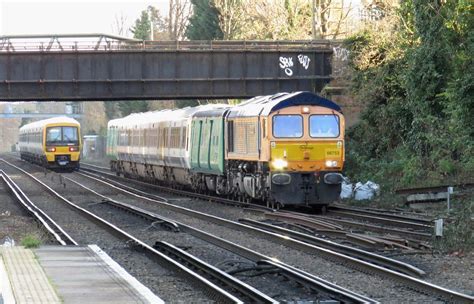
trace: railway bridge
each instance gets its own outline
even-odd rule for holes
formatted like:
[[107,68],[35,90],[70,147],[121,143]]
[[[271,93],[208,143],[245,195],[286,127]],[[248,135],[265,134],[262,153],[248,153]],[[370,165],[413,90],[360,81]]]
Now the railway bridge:
[[332,47],[328,41],[143,41],[102,34],[89,35],[23,36],[0,36],[0,101],[59,101],[176,99],[195,98],[211,99],[222,98],[244,98],[284,91],[293,91],[304,90],[319,92],[330,79]]

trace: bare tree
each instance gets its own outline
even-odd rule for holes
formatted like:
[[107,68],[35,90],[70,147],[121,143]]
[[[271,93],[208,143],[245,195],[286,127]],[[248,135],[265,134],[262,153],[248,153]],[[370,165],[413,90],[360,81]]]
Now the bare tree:
[[245,0],[213,0],[214,5],[219,12],[219,21],[221,29],[224,35],[223,40],[235,39],[239,36],[240,30],[243,25],[244,21],[244,17],[246,4],[250,4],[252,3],[245,3]]
[[169,10],[167,22],[168,26],[168,31],[169,39],[174,40],[179,40],[184,38],[186,29],[189,19],[192,14],[192,6],[189,0],[169,0]]
[[224,34],[224,39],[307,39],[311,37],[311,4],[306,0],[214,0],[214,3],[220,14],[220,25],[221,29]]
[[350,11],[350,4],[348,8],[344,6],[344,0],[313,0],[314,16],[315,29],[314,38],[326,39],[332,36],[333,39],[339,38],[337,37],[341,35],[341,26],[348,15]]
[[114,23],[112,25],[112,32],[120,36],[126,36],[128,31],[128,30],[125,25],[127,20],[127,17],[122,14],[124,13],[120,13],[120,15],[115,15]]
[[170,39],[168,31],[168,27],[167,18],[162,16],[161,12],[156,8],[152,6],[148,6],[147,10],[149,13],[152,26],[153,40],[168,40]]

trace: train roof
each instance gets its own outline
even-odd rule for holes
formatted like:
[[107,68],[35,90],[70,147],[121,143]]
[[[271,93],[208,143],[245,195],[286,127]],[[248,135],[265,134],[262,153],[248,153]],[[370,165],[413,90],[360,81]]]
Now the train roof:
[[60,117],[55,117],[37,121],[30,123],[25,125],[20,128],[20,131],[31,129],[40,128],[46,125],[53,124],[62,123],[75,124],[80,125],[80,123],[76,120],[72,118],[64,116],[58,116]]
[[258,96],[243,102],[237,106],[232,106],[225,104],[210,104],[173,110],[169,109],[164,110],[139,113],[134,113],[122,118],[115,119],[108,122],[108,127],[139,126],[152,123],[162,122],[179,121],[195,117],[213,117],[227,115],[227,117],[245,117],[261,115],[267,115],[274,111],[291,106],[300,105],[319,106],[328,108],[342,113],[341,108],[333,102],[310,92],[304,92],[285,93],[285,92],[272,95]]
[[122,118],[120,118],[109,121],[108,127],[137,126],[153,123],[177,121],[188,119],[194,115],[198,112],[203,111],[220,109],[229,105],[217,104],[208,104],[195,107],[185,107],[187,108],[173,110],[169,109],[157,111],[153,111],[140,113],[134,113]]
[[341,108],[336,103],[310,92],[304,91],[288,93],[278,93],[273,95],[259,96],[246,101],[230,109],[229,112],[228,117],[245,117],[261,115],[268,115],[273,112],[283,108],[299,105],[318,106],[329,108],[342,113]]
[[225,114],[231,107],[232,106],[228,105],[223,104],[218,107],[215,107],[211,109],[203,109],[199,111],[198,111],[192,116],[195,117],[221,117],[225,115]]

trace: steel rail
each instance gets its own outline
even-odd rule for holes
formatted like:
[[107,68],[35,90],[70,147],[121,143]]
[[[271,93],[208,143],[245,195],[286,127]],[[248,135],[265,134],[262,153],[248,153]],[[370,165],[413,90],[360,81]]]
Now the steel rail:
[[355,212],[349,211],[329,210],[328,213],[335,215],[339,217],[352,218],[366,221],[371,222],[385,224],[398,227],[414,229],[415,230],[426,230],[430,229],[431,230],[434,226],[410,222],[412,221],[406,221],[391,219],[383,217],[372,215],[359,214]]
[[[276,267],[287,277],[291,277],[299,283],[305,286],[316,284],[320,284],[319,278],[315,278],[314,276],[310,274],[290,266],[284,265],[278,261],[268,260],[262,260],[257,263],[263,265],[268,265]],[[340,290],[335,290],[330,286],[326,286],[322,286],[328,288],[324,292],[329,294],[333,293],[339,295],[338,299],[344,303],[351,303],[356,301],[356,299],[358,303],[380,303],[372,299],[364,297],[360,297],[360,295],[355,295],[359,297],[354,300],[354,293],[348,293],[350,294],[344,293],[342,295]]]
[[[292,267],[288,265],[244,247],[201,230],[182,223],[177,223],[181,231],[187,233],[219,247],[234,253],[254,262],[257,263],[264,260],[272,260],[278,263],[277,268],[285,267],[290,268]],[[357,303],[369,303],[374,302],[373,300],[329,282],[313,275],[297,270],[301,274],[287,274],[288,278],[299,282],[306,281],[307,283],[303,285],[327,294],[339,300]],[[122,209],[127,209],[131,212],[141,216],[144,214],[149,215],[153,215],[153,217],[144,217],[152,221],[161,218],[159,215],[126,203],[121,202],[117,204],[113,204],[113,206]],[[105,203],[110,203],[110,200],[104,200]],[[311,282],[310,278],[317,282]]]
[[431,227],[433,223],[432,220],[423,219],[395,214],[392,214],[374,211],[356,208],[355,208],[336,206],[332,205],[334,206],[329,206],[329,211],[341,211],[361,214],[377,216],[384,218],[386,218],[403,221],[406,222],[411,222],[416,223],[422,225],[430,226]]
[[107,230],[120,239],[133,244],[138,248],[143,251],[151,258],[155,259],[169,267],[175,270],[180,274],[191,279],[200,286],[204,288],[208,292],[216,299],[225,303],[244,303],[244,302],[195,272],[184,266],[140,240],[105,220],[97,216],[91,212],[71,202],[31,174],[15,165],[10,163],[4,159],[0,159],[5,163],[14,168],[24,173],[46,189],[47,191],[60,200],[89,218],[91,220]]
[[[145,219],[151,219],[155,222],[159,222],[161,226],[162,226],[174,232],[180,232],[179,226],[176,222],[172,220],[162,216],[158,216],[149,212],[140,212],[140,216]],[[135,210],[136,207],[130,205],[126,208],[119,202],[110,198],[107,198],[89,188],[84,188],[97,195],[105,198],[101,203],[105,203],[109,204],[126,211],[136,214],[138,211]],[[67,177],[64,178],[82,187],[83,185]]]
[[109,167],[106,167],[93,164],[84,162],[85,161],[81,161],[80,165],[81,167],[84,166],[88,166],[94,168],[96,168],[101,170],[105,170],[106,171],[111,172]]
[[[167,191],[178,194],[200,199],[208,199],[211,197],[213,201],[222,202],[226,204],[230,201],[232,205],[242,206],[242,204],[242,203],[217,197],[200,194],[197,194],[182,190],[171,189],[160,186],[157,186],[142,182],[136,181],[131,181],[133,182],[146,187],[157,187],[161,190]],[[310,218],[307,214],[294,212],[286,212],[284,213],[294,214],[294,217],[298,216],[298,219],[293,219],[294,221],[298,221],[300,224],[309,225],[314,228],[318,226],[328,227],[335,229],[342,229],[342,226],[329,223],[327,218],[321,218],[321,220]],[[86,169],[87,174],[91,174],[96,177],[126,189],[131,192],[136,193],[150,198],[159,197],[160,199],[167,200],[158,196],[144,192],[105,177],[91,172],[99,172],[95,170]],[[383,230],[394,233],[402,234],[406,230],[401,230],[375,226],[363,223],[358,224],[352,222],[352,226],[363,227],[368,227],[370,229],[377,231]],[[430,235],[417,232],[406,231],[405,235],[413,236],[420,238],[430,238]],[[284,216],[278,213],[268,213],[265,214],[266,217],[276,218]],[[113,178],[126,179],[121,177],[117,177],[111,173],[102,173]],[[272,212],[276,211],[274,209],[268,208],[258,205],[262,210],[269,210]],[[130,178],[126,180],[131,182]],[[247,203],[243,203],[244,207]]]
[[458,303],[473,303],[474,297],[433,284],[411,276],[386,268],[335,252],[328,249],[318,247],[292,238],[253,227],[199,212],[190,209],[151,199],[120,188],[99,179],[92,177],[86,176],[130,195],[156,203],[171,210],[179,212],[236,229],[243,231],[255,232],[263,235],[268,238],[276,241],[281,244],[307,252],[311,254],[318,254],[328,258],[334,260],[350,265],[365,272],[377,274],[395,281],[400,282],[417,290],[450,301]]
[[176,247],[169,243],[162,241],[155,243],[154,248],[178,261],[199,273],[203,273],[211,279],[218,280],[221,286],[232,288],[233,292],[252,302],[263,303],[280,303],[251,286],[241,281],[221,270],[184,251]]
[[[173,210],[229,227],[249,232],[262,234],[268,236],[272,236],[274,240],[278,241],[290,246],[290,247],[295,246],[300,250],[302,246],[307,251],[340,260],[344,263],[348,263],[358,265],[360,262],[365,267],[372,264],[365,262],[368,260],[374,263],[381,264],[385,267],[392,267],[397,264],[399,265],[394,269],[413,275],[421,276],[425,274],[422,270],[407,264],[403,267],[400,265],[405,264],[394,260],[390,264],[386,260],[387,258],[369,252],[365,257],[365,261],[360,259],[361,253],[359,253],[364,251],[357,252],[355,247],[351,257],[347,253],[351,247],[340,245],[341,247],[337,248],[334,244],[332,248],[328,249],[329,245],[325,248],[320,245],[324,243],[316,245],[309,244],[296,240],[288,239],[288,237],[284,235],[269,232],[265,230],[246,225],[236,222],[220,218],[207,214],[201,212],[178,206],[172,205],[162,201],[157,201],[141,195],[137,194],[132,191],[122,189],[114,185],[92,176],[82,175],[113,187],[126,193],[158,203]],[[306,245],[310,248],[307,248],[303,245]],[[292,242],[293,240],[296,244]]]
[[342,231],[344,226],[333,224],[327,221],[320,220],[307,217],[305,214],[290,212],[283,211],[283,212],[264,213],[265,218],[277,220],[291,221],[292,223],[296,223],[314,229],[324,229],[336,231]]
[[332,250],[376,264],[391,269],[396,270],[399,272],[418,277],[422,277],[427,274],[424,271],[409,264],[405,263],[363,250],[356,248],[340,244],[314,236],[302,233],[284,228],[248,219],[239,219],[239,222],[269,231],[292,237],[296,239]]
[[36,220],[42,224],[45,228],[54,238],[58,243],[64,246],[71,245],[77,246],[79,244],[70,236],[53,220],[42,210],[33,203],[29,198],[11,178],[2,170],[0,170],[0,175],[2,179],[7,186],[8,190],[27,212],[31,214]]
[[[233,200],[215,196],[191,192],[190,191],[175,189],[163,186],[157,185],[122,177],[117,176],[113,174],[90,169],[85,169],[81,168],[84,174],[92,175],[98,178],[110,183],[126,189],[132,192],[138,193],[141,195],[146,196],[151,198],[160,196],[152,194],[147,193],[124,184],[118,181],[119,180],[123,182],[132,183],[137,185],[162,191],[183,196],[194,198],[201,199],[224,204],[233,206],[237,206],[247,208],[252,208],[263,211],[271,212],[275,211],[275,209],[256,204],[241,202]],[[109,177],[106,177],[96,174],[97,173],[106,175]],[[160,197],[160,199],[164,200],[168,200],[168,199]]]
[[[283,275],[303,285],[323,293],[333,298],[350,303],[378,303],[373,300],[329,282],[313,275],[297,269],[276,260],[234,243],[198,229],[182,223],[176,222],[180,230],[229,251],[241,256],[256,263],[263,261],[272,261],[276,263],[275,267],[282,271]],[[85,186],[70,178],[66,177],[66,179],[87,190],[103,198],[102,202],[137,215],[151,221],[162,219],[162,216],[135,206],[126,203],[115,201]],[[293,269],[293,272],[286,271],[286,269]]]
[[[385,249],[387,247],[385,246],[403,248],[401,249],[413,250],[403,244],[409,240],[396,240],[399,242],[393,242],[395,241],[385,239],[385,237],[375,237],[364,235],[355,234],[344,230],[335,230],[338,229],[344,229],[339,225],[333,226],[332,229],[320,229],[321,224],[325,225],[326,221],[319,221],[302,216],[297,213],[279,212],[273,213],[264,213],[265,218],[274,219],[284,223],[293,225],[295,223],[314,229],[312,230],[303,232],[310,235],[319,234],[325,235],[332,237],[344,238],[353,243],[366,247],[381,249]],[[327,225],[331,225],[329,222]]]
[[385,233],[390,233],[402,236],[411,237],[418,239],[427,240],[431,240],[433,234],[421,232],[405,230],[374,225],[365,223],[355,222],[348,220],[332,218],[305,214],[300,215],[310,218],[314,218],[336,223],[346,226],[358,228],[362,228],[368,230]]
[[[373,257],[378,255],[371,253],[365,256],[365,260],[360,259],[361,253],[354,250],[353,255],[347,255],[348,249],[342,247],[352,248],[342,245],[338,248],[334,244],[331,249],[327,248],[321,247],[323,243],[316,245],[310,244],[294,239],[288,238],[287,236],[271,232],[258,228],[207,214],[187,208],[170,204],[166,202],[155,200],[132,191],[121,188],[105,181],[95,177],[78,173],[78,174],[100,182],[130,195],[158,203],[162,206],[172,210],[199,218],[239,230],[253,233],[262,234],[273,239],[275,241],[285,244],[290,247],[294,246],[299,249],[303,249],[312,253],[318,254],[338,260],[344,263],[348,263],[370,268],[370,264],[367,260],[373,263],[381,263],[386,258],[382,256],[376,259]],[[398,262],[397,270],[401,271],[402,268],[405,273],[414,274],[421,277],[425,272],[408,264],[402,267],[403,262]],[[391,267],[397,264],[395,260],[391,263],[384,262],[382,267]]]

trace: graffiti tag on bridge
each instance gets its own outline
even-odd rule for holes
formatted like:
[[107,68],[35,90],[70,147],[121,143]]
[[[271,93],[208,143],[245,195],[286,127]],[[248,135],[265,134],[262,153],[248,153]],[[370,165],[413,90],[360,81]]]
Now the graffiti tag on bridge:
[[[293,57],[289,56],[290,57],[280,56],[279,59],[279,65],[281,69],[283,69],[286,75],[291,77],[293,74],[293,69],[294,65],[293,61]],[[309,64],[311,60],[307,55],[305,55],[299,54],[297,57],[299,62],[306,71],[309,67]]]

